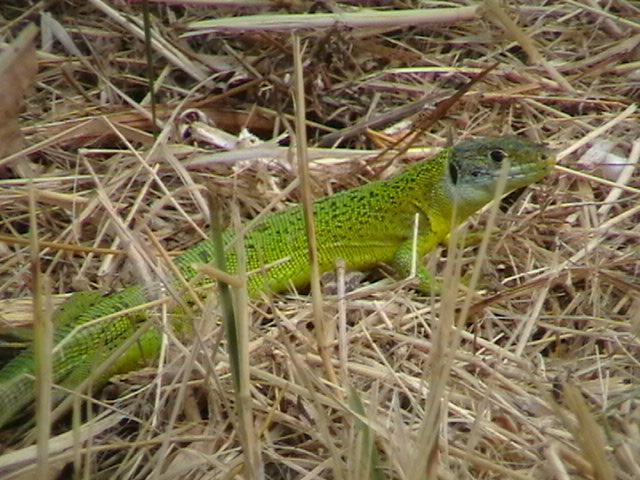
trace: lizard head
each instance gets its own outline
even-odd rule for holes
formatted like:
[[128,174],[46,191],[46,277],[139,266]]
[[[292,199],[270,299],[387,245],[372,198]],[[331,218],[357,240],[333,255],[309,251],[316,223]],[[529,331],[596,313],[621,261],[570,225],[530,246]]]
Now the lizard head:
[[483,138],[465,141],[452,148],[448,164],[448,174],[451,192],[458,203],[460,221],[495,199],[503,166],[507,169],[503,194],[530,184],[542,178],[552,170],[555,163],[555,155],[546,147],[515,136],[495,138]]

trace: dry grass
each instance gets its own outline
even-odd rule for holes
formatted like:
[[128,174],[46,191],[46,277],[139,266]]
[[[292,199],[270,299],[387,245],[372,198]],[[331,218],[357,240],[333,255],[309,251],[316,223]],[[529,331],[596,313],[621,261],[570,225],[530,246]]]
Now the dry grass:
[[[440,147],[450,138],[518,133],[558,148],[561,166],[545,180],[501,204],[476,289],[457,292],[456,268],[468,280],[479,248],[470,247],[432,254],[431,261],[452,285],[442,297],[427,298],[392,280],[359,283],[343,298],[325,294],[321,315],[338,332],[334,356],[338,383],[327,382],[312,326],[313,310],[308,296],[283,295],[251,303],[248,347],[250,398],[235,396],[220,325],[206,314],[198,341],[168,335],[163,364],[121,377],[102,394],[101,407],[89,408],[92,418],[64,435],[68,422],[56,426],[49,448],[49,477],[70,475],[69,461],[80,478],[257,478],[262,471],[265,478],[640,479],[640,341],[640,175],[634,166],[619,180],[612,168],[638,159],[640,117],[634,106],[640,95],[640,6],[631,0],[530,2],[505,7],[513,25],[501,18],[496,2],[487,2],[484,11],[466,7],[463,16],[432,25],[429,11],[389,18],[361,6],[392,2],[152,2],[160,135],[153,140],[139,2],[91,1],[38,3],[27,11],[21,2],[2,2],[0,35],[9,43],[27,20],[42,20],[44,42],[39,44],[37,87],[27,98],[20,125],[27,139],[27,160],[2,163],[0,186],[0,298],[0,321],[13,326],[30,321],[24,298],[30,296],[29,246],[5,237],[26,238],[29,227],[28,174],[35,176],[41,266],[57,294],[86,288],[112,290],[133,282],[159,283],[139,252],[178,251],[204,238],[209,217],[205,187],[210,185],[247,219],[271,204],[299,201],[290,149],[276,143],[294,123],[292,28],[300,28],[313,188],[317,196],[393,173],[403,163],[424,155],[416,146],[400,159],[377,158],[376,143],[400,136],[410,125],[383,130],[449,96],[468,79],[495,62],[501,64],[418,139],[418,144]],[[200,108],[219,129],[235,136],[243,126],[263,140],[258,146],[233,145],[227,151],[181,138],[179,117],[186,108]],[[16,441],[5,431],[0,478],[32,478],[36,452]],[[304,13],[327,13],[350,12],[313,29]],[[487,211],[470,221],[469,230],[482,231],[489,215]],[[235,407],[239,397],[253,420],[240,422]],[[336,131],[347,136],[338,149],[329,148]],[[230,16],[266,15],[243,19],[239,30]],[[608,141],[613,154],[596,156]],[[421,2],[423,8],[443,6],[443,2]],[[197,122],[190,133],[203,136]]]

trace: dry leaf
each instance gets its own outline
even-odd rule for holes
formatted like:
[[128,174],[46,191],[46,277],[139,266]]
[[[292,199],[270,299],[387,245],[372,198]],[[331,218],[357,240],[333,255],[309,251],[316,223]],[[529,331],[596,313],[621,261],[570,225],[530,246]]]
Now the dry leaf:
[[37,60],[34,39],[38,31],[35,25],[29,24],[20,34],[15,41],[4,50],[0,56],[0,100],[0,158],[5,157],[20,150],[24,144],[23,137],[20,130],[18,120],[24,97],[28,89],[33,82],[37,71]]

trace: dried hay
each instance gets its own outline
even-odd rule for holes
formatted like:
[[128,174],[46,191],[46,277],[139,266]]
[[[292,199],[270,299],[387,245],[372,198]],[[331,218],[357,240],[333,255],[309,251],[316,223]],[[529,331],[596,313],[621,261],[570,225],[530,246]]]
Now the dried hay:
[[[207,317],[199,341],[170,337],[161,367],[137,371],[115,381],[100,398],[104,409],[90,409],[93,419],[50,442],[50,479],[70,461],[77,474],[93,478],[258,478],[401,478],[514,479],[537,478],[640,479],[639,341],[640,309],[640,174],[632,164],[640,153],[636,103],[640,90],[640,9],[635,2],[524,2],[520,5],[460,7],[459,15],[432,24],[429,9],[385,16],[406,4],[378,6],[381,2],[154,1],[152,8],[159,136],[152,136],[140,3],[93,0],[23,8],[22,2],[5,2],[1,8],[0,35],[9,43],[27,20],[42,12],[36,90],[28,95],[20,123],[28,147],[0,161],[0,299],[0,321],[14,326],[30,319],[23,298],[30,296],[30,248],[14,239],[29,232],[28,176],[34,179],[41,266],[57,294],[88,288],[108,291],[135,282],[159,283],[139,251],[177,252],[207,236],[207,185],[248,219],[271,205],[299,201],[291,150],[278,144],[294,123],[292,29],[301,35],[313,191],[317,196],[393,173],[403,163],[425,155],[419,146],[444,147],[450,138],[517,133],[559,149],[560,166],[547,179],[502,203],[481,268],[480,285],[458,292],[454,269],[459,268],[467,282],[479,253],[477,244],[458,249],[431,254],[431,262],[455,288],[431,299],[391,280],[357,282],[344,298],[326,293],[321,310],[328,325],[341,325],[334,354],[338,383],[327,383],[312,327],[313,310],[308,296],[289,294],[252,302],[249,342],[251,422],[239,422],[221,327]],[[376,147],[402,135],[412,123],[393,124],[432,107],[495,61],[500,65],[420,137],[402,158],[376,157]],[[207,131],[199,122],[191,125],[196,142],[184,141],[179,118],[186,108],[199,108],[220,131],[236,136],[243,127],[263,141],[218,135],[230,150],[223,151],[203,142]],[[0,463],[2,479],[34,474],[36,450],[6,444]],[[489,216],[488,211],[470,220],[467,230],[482,231]],[[422,9],[441,7],[442,2],[420,2]]]

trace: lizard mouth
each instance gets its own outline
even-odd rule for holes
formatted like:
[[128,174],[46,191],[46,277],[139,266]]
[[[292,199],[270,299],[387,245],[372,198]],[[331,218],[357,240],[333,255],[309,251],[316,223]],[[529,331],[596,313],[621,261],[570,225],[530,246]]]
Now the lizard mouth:
[[517,182],[521,182],[526,185],[542,178],[552,171],[556,163],[556,154],[546,149],[544,152],[540,153],[539,160],[535,162],[519,165],[512,165],[510,174],[509,175],[509,181]]

